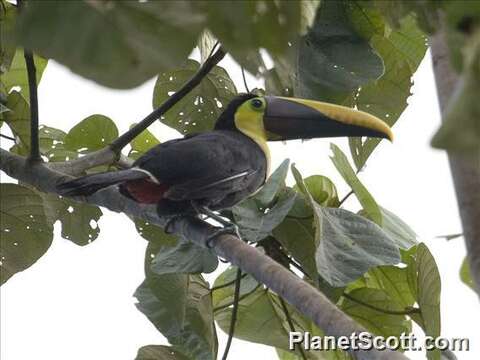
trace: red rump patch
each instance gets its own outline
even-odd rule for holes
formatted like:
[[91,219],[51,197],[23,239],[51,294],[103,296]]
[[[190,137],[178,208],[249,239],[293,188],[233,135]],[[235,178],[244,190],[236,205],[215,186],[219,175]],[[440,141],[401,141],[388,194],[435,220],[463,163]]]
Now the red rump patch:
[[140,203],[153,204],[158,202],[163,199],[163,194],[169,189],[168,185],[162,184],[158,184],[154,182],[149,179],[141,179],[137,180],[127,181],[124,186],[130,195],[135,200]]

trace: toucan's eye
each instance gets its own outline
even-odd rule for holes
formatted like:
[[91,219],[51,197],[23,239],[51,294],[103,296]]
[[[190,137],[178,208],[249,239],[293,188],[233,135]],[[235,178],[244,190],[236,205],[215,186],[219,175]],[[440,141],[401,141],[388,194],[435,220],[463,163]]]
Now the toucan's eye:
[[264,106],[264,104],[262,100],[257,98],[251,100],[251,105],[254,110],[262,110]]

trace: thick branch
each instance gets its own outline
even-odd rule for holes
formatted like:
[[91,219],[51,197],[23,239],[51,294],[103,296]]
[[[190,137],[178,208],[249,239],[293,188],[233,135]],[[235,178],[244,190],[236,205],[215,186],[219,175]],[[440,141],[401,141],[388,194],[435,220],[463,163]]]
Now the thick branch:
[[38,105],[37,90],[36,73],[36,69],[32,52],[26,49],[25,48],[24,55],[26,66],[28,79],[30,102],[30,121],[31,125],[30,130],[30,152],[29,161],[41,161],[39,146],[39,128]]
[[[480,190],[480,153],[474,153],[469,155],[448,151],[448,156],[456,193],[460,216],[461,218],[471,273],[478,293],[480,295]],[[445,32],[442,29],[430,38],[433,63],[433,67],[437,88],[438,98],[441,111],[444,112],[453,93],[458,83],[458,76],[451,67],[449,61],[449,52],[445,37]]]
[[[229,261],[281,296],[304,315],[308,317],[328,335],[338,337],[366,331],[340,310],[316,289],[255,248],[250,246],[233,235],[221,235],[213,241],[214,250],[217,255]],[[56,193],[56,185],[66,180],[69,176],[59,173],[40,163],[32,164],[27,162],[25,158],[0,149],[0,169],[10,176],[35,187],[42,191]],[[153,206],[142,206],[120,195],[118,191],[112,187],[101,191],[87,198],[76,199],[105,207],[116,212],[122,212],[130,216],[142,218],[153,224],[164,227],[167,219],[158,217]],[[213,226],[197,218],[185,217],[174,221],[170,228],[174,233],[200,245],[205,246],[209,238],[216,230]],[[355,359],[369,360],[384,359],[403,360],[407,359],[402,353],[390,351],[380,351],[373,349],[368,351],[356,351],[352,353]]]
[[110,146],[110,147],[114,152],[119,153],[123,147],[124,147],[132,140],[159,118],[197,86],[201,81],[211,70],[215,66],[221,61],[226,54],[222,48],[220,47],[214,54],[207,59],[194,76],[160,106],[151,113],[144,119],[114,141]]

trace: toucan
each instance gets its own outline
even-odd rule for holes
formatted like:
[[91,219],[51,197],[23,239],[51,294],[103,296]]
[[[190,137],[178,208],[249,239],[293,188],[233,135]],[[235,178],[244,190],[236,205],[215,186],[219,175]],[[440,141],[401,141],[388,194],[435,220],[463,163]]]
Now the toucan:
[[88,175],[61,184],[57,187],[61,195],[72,196],[87,196],[111,185],[118,185],[121,194],[139,203],[146,204],[156,204],[158,215],[163,216],[175,216],[204,210],[210,212],[229,208],[258,191],[265,182],[269,172],[270,156],[268,141],[348,136],[361,137],[365,136],[392,139],[393,135],[388,125],[373,115],[350,108],[317,101],[293,98],[268,96],[257,96],[253,94],[240,94],[233,99],[218,118],[212,131],[189,135],[157,145],[136,160],[131,168],[122,170]]

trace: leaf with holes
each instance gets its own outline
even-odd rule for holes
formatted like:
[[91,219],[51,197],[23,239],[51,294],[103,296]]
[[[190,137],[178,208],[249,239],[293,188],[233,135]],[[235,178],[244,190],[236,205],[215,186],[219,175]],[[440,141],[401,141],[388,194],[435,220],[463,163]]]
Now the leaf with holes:
[[[131,149],[128,156],[136,159],[142,155],[150,149],[156,145],[160,144],[160,141],[147,129],[142,132],[130,142]],[[132,127],[137,124],[133,124]]]
[[[371,44],[383,59],[385,66],[385,72],[381,78],[362,87],[355,99],[355,104],[358,109],[372,114],[383,120],[391,126],[395,124],[407,105],[407,99],[411,94],[410,90],[413,84],[411,79],[426,52],[426,38],[422,31],[418,28],[414,18],[410,16],[403,19],[399,28],[390,32],[388,37],[374,35],[371,39]],[[368,138],[364,140],[360,138],[350,138],[349,143],[352,156],[357,169],[361,169],[381,140],[377,138]]]
[[95,114],[97,115],[91,115],[80,122],[71,129],[65,137],[64,144],[66,149],[72,151],[76,151],[80,153],[86,153],[102,149],[118,137],[118,130],[114,122],[109,118],[103,115]]
[[345,155],[338,146],[332,143],[330,147],[333,152],[331,159],[336,168],[355,194],[366,213],[369,219],[370,219],[380,226],[382,225],[382,214],[378,205],[372,196],[358,178]]
[[0,230],[2,239],[0,253],[0,283],[2,284],[15,274],[26,269],[32,265],[47,251],[51,244],[53,237],[53,229],[45,214],[42,198],[33,191],[23,186],[12,184],[0,184],[0,192],[1,196],[0,209]]
[[194,4],[188,1],[109,1],[50,1],[32,2],[22,13],[19,19],[19,38],[23,45],[56,60],[82,76],[93,80],[103,85],[118,88],[131,88],[141,84],[159,72],[174,67],[186,58],[195,45],[196,40],[205,25],[205,16],[194,9]]
[[[14,56],[8,71],[1,76],[1,83],[6,95],[13,89],[18,90],[23,95],[29,105],[29,90],[27,73],[23,50],[24,49],[17,49]],[[42,77],[43,72],[47,64],[48,60],[36,55],[35,54],[34,59],[36,70],[36,75],[37,85],[38,85]]]
[[61,236],[65,239],[69,240],[78,245],[83,246],[89,244],[98,237],[100,230],[98,226],[98,221],[102,215],[102,211],[99,207],[85,203],[79,203],[66,198],[62,198],[52,194],[39,193],[44,200],[45,212],[49,221],[52,225],[58,220],[61,224]]
[[[227,73],[222,67],[216,66],[210,72],[202,81],[201,83],[160,118],[160,121],[178,131],[183,135],[191,133],[212,130],[217,119],[231,100],[233,99],[237,92],[234,84]],[[155,85],[153,97],[153,107],[157,108],[195,74],[200,65],[197,61],[188,59],[185,65],[181,68],[168,72],[161,73],[158,77]]]
[[212,310],[212,299],[208,285],[200,275],[173,274],[149,276],[136,291],[134,295],[138,299],[137,307],[168,340],[174,350],[184,354],[189,358],[201,360],[215,360],[217,352],[217,339]]

